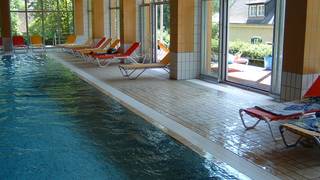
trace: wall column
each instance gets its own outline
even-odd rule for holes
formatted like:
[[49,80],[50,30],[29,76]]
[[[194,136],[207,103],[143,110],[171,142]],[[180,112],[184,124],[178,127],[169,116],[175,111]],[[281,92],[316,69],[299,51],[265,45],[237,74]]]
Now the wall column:
[[10,15],[10,11],[9,0],[1,0],[0,3],[0,18],[1,36],[2,38],[4,51],[9,51],[12,49],[11,40],[11,30]]
[[104,0],[92,0],[92,35],[94,39],[98,39],[104,36],[105,36],[104,31],[104,22],[105,24],[104,17]]
[[121,46],[121,50],[123,51],[134,42],[136,41],[136,1],[134,0],[120,0],[120,34]]
[[84,34],[84,9],[83,11],[84,7],[83,0],[75,0],[74,9],[75,13],[74,11],[75,17],[74,15],[75,19],[74,18],[75,25],[75,35],[79,36],[83,36]]
[[200,37],[195,37],[195,27],[200,25],[195,23],[197,19],[196,18],[196,10],[195,12],[197,6],[195,0],[170,0],[170,32],[170,38],[171,36],[170,45],[170,62],[171,60],[170,69],[170,78],[173,79],[179,80],[197,78],[199,73],[200,63],[200,59],[198,55],[195,40]]
[[320,74],[320,12],[320,0],[310,0],[306,1],[286,1],[286,20],[285,25],[284,48],[284,55],[282,84],[281,97],[282,100],[294,100],[301,99],[305,93],[315,80]]

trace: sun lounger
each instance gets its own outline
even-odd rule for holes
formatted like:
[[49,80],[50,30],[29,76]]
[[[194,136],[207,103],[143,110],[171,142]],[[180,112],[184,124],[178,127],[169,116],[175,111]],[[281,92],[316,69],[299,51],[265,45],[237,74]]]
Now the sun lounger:
[[92,50],[91,52],[87,53],[88,55],[91,54],[115,54],[118,50],[118,49],[120,46],[120,39],[116,39],[107,49],[102,49]]
[[40,50],[45,51],[45,45],[43,44],[43,40],[41,36],[37,35],[33,35],[35,36],[31,36],[30,39],[30,44],[29,48],[33,51],[35,49],[42,49]]
[[[280,131],[284,144],[288,147],[293,147],[297,146],[302,139],[312,139],[314,140],[316,144],[320,145],[320,117],[316,117],[315,116],[307,118],[295,121],[291,121],[288,123],[284,124],[279,127]],[[296,143],[288,144],[284,134],[287,130],[288,131],[295,134],[299,136],[299,138],[294,142]]]
[[138,58],[138,57],[135,53],[136,50],[140,47],[140,43],[138,42],[136,42],[132,44],[125,53],[110,54],[102,53],[104,54],[96,53],[91,55],[92,58],[98,63],[99,67],[103,67],[109,65],[112,61],[113,60],[128,60],[133,63],[137,63],[136,58]]
[[84,46],[78,46],[71,48],[70,48],[74,55],[75,55],[76,51],[79,50],[91,48],[100,48],[106,40],[106,37],[102,37],[96,44],[87,46],[86,45]]
[[55,46],[58,47],[63,48],[65,46],[72,45],[76,44],[77,36],[75,35],[68,35],[66,39],[66,42],[63,44],[59,44]]
[[159,41],[158,42],[158,47],[157,58],[158,60],[162,60],[169,54],[170,50],[163,44]]
[[105,48],[106,49],[97,49],[89,51],[86,51],[82,52],[82,58],[86,61],[90,61],[91,55],[96,54],[116,54],[118,50],[118,49],[120,46],[120,40],[118,39],[116,39],[110,46]]
[[75,50],[75,55],[77,55],[83,58],[85,58],[85,55],[97,50],[102,50],[104,49],[111,43],[112,39],[110,38],[106,40],[98,47],[94,48],[78,49]]
[[[266,122],[271,133],[273,139],[276,140],[273,132],[271,128],[271,122],[285,120],[297,119],[301,119],[305,117],[315,113],[320,112],[320,76],[311,87],[305,95],[303,101],[295,102],[281,103],[274,105],[262,106],[258,106],[250,108],[244,109],[240,109],[239,112],[241,120],[244,126],[247,130],[255,128],[258,124],[262,121]],[[252,125],[248,125],[245,121],[245,115],[248,115],[256,120]]]
[[21,49],[26,51],[27,53],[28,51],[28,47],[25,43],[24,38],[23,36],[13,36],[12,39],[14,49],[13,49],[15,53],[16,50],[20,50]]
[[90,39],[85,40],[87,41],[82,42],[78,42],[75,44],[69,44],[58,46],[61,48],[66,51],[68,51],[72,52],[72,50],[73,48],[84,47],[84,46],[89,47],[93,45],[93,41]]
[[[120,72],[121,72],[123,76],[128,78],[132,80],[135,79],[136,79],[141,75],[147,70],[150,69],[161,68],[168,72],[169,72],[168,67],[168,66],[170,63],[170,59],[168,54],[158,63],[151,63],[143,64],[145,63],[140,63],[134,64],[136,63],[130,64],[123,64],[119,65]],[[134,74],[137,70],[141,70],[141,72],[134,76]]]

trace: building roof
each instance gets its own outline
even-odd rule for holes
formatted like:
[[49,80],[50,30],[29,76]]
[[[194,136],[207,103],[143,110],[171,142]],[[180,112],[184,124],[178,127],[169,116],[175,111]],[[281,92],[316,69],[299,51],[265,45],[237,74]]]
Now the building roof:
[[[230,17],[229,15],[230,19],[229,18],[230,23],[247,24],[273,24],[274,22],[274,17],[275,5],[274,0],[236,0],[230,5],[231,7],[229,11]],[[267,5],[270,8],[266,8],[266,16],[264,17],[252,17],[254,18],[248,16],[249,12],[249,5],[252,4],[262,4],[262,3]]]

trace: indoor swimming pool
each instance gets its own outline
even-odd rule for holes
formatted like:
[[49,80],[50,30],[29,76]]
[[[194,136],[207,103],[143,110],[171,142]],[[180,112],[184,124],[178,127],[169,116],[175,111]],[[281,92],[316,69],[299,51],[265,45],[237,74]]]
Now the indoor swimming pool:
[[238,179],[233,172],[229,172],[222,163],[217,163],[212,156],[203,157],[178,142],[124,107],[112,98],[106,96],[99,91],[82,80],[60,64],[51,59],[29,55],[20,55],[13,58],[9,56],[3,57],[0,64],[0,179],[145,179]]

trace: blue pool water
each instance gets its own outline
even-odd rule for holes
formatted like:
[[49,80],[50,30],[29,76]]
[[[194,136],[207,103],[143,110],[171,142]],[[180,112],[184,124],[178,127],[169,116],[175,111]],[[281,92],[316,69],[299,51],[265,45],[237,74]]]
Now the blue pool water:
[[0,179],[236,179],[212,161],[212,159],[202,157],[168,136],[110,98],[105,96],[53,60],[29,55],[21,55],[16,58],[4,57],[0,62]]

